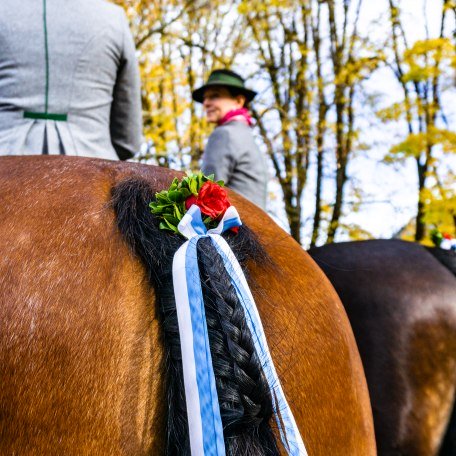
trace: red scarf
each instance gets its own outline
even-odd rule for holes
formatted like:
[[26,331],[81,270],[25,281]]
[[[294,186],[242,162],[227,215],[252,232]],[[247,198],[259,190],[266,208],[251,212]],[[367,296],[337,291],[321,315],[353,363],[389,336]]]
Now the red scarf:
[[231,121],[238,120],[247,123],[247,125],[251,126],[253,125],[253,121],[250,115],[248,110],[245,108],[240,108],[242,109],[237,109],[229,111],[223,118],[218,121],[218,126],[220,126]]

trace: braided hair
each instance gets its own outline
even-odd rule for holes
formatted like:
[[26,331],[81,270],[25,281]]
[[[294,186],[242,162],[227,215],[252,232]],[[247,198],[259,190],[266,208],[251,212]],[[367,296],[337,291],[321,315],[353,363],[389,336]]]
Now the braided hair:
[[[209,238],[201,238],[197,245],[198,262],[208,329],[208,334],[223,427],[226,452],[229,456],[271,456],[280,455],[271,426],[272,400],[269,388],[245,318],[244,311],[224,266],[223,261]],[[166,377],[167,401],[168,405],[166,449],[165,454],[169,456],[190,456],[190,449],[179,334],[172,279],[172,262],[174,254],[184,241],[180,236],[172,235],[158,228],[159,222],[149,209],[148,205],[154,198],[154,193],[145,180],[130,179],[117,185],[113,190],[112,202],[119,230],[133,250],[140,258],[146,269],[149,281],[155,289],[165,353],[163,371]],[[243,225],[236,236],[229,233],[224,236],[242,265],[249,259],[268,261],[267,256],[252,232]]]

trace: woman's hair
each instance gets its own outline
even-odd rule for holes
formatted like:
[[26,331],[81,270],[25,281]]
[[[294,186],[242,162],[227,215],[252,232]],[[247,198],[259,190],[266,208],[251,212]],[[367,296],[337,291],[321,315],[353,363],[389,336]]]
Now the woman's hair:
[[246,97],[244,93],[240,90],[234,87],[230,86],[227,86],[225,87],[233,98],[238,97],[236,96],[241,95],[245,98],[244,99],[243,107],[248,108],[249,102]]

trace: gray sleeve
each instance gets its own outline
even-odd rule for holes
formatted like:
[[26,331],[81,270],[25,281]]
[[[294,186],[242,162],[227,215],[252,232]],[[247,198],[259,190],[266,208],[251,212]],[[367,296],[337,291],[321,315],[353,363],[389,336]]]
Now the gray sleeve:
[[121,161],[132,157],[139,150],[142,139],[142,120],[139,69],[135,53],[135,47],[126,16],[122,9],[123,46],[123,50],[116,81],[113,92],[113,99],[111,109],[110,126],[111,140],[114,148]]
[[228,185],[236,164],[236,150],[232,140],[228,131],[221,128],[216,128],[210,136],[206,147],[204,153],[202,161],[202,170],[205,175],[215,174],[215,180],[223,180]]

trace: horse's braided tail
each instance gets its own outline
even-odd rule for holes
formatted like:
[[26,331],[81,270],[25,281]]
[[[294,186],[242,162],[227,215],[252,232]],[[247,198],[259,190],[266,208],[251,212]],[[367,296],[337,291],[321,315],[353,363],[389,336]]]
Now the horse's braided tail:
[[[199,268],[207,319],[210,346],[223,427],[226,452],[229,456],[272,456],[280,454],[271,428],[272,402],[270,391],[246,321],[242,306],[223,266],[223,262],[209,238],[201,238],[197,247]],[[174,253],[185,240],[180,237],[158,229],[159,222],[150,212],[148,205],[155,197],[147,182],[140,180],[128,180],[113,188],[113,205],[117,218],[117,224],[122,234],[146,267],[149,279],[156,292],[159,316],[162,325],[165,348],[165,366],[161,369],[166,377],[167,398],[168,404],[166,455],[190,456],[190,451],[180,346],[171,270]],[[251,231],[242,226],[237,236],[229,235],[225,237],[241,263],[249,258],[266,260],[265,254]]]
[[252,335],[247,325],[243,308],[227,273],[224,268],[222,259],[209,238],[202,238],[198,244],[198,259],[207,315],[211,352],[218,355],[214,365],[217,389],[224,429],[225,438],[228,442],[228,454],[250,455],[277,455],[275,440],[270,427],[269,421],[272,415],[272,404],[269,387],[261,366],[260,360],[254,346]]

